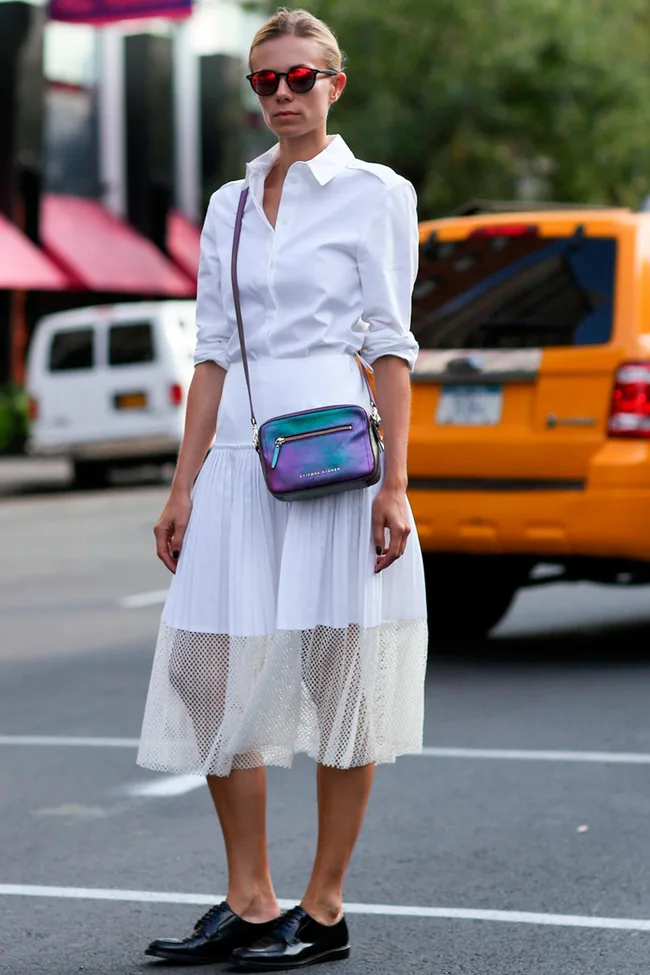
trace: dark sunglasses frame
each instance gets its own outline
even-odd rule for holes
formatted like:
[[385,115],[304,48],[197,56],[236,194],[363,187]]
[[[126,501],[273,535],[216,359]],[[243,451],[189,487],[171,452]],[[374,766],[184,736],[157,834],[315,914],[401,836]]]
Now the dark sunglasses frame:
[[[261,97],[268,97],[276,93],[279,87],[280,80],[282,77],[286,78],[289,89],[296,94],[303,94],[307,93],[313,89],[319,74],[332,77],[338,75],[340,72],[330,69],[325,70],[321,69],[314,69],[304,65],[297,65],[290,68],[288,72],[280,72],[265,70],[254,72],[246,76],[249,81],[254,92]],[[307,88],[295,89],[292,85],[290,79],[290,74],[298,69],[311,72],[312,76],[311,85]],[[272,91],[265,92],[262,94],[256,90],[254,83],[254,78],[259,74],[275,75],[275,86]]]

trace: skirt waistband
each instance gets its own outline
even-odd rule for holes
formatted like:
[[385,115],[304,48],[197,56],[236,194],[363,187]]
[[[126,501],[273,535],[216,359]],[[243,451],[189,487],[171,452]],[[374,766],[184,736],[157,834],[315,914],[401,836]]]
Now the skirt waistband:
[[[351,355],[341,353],[332,355],[321,355],[299,358],[266,358],[249,360],[252,400],[258,425],[275,416],[332,405],[354,404],[370,409],[369,394],[356,358]],[[251,415],[242,361],[231,363],[225,377],[217,422],[216,443],[248,445],[251,441]]]

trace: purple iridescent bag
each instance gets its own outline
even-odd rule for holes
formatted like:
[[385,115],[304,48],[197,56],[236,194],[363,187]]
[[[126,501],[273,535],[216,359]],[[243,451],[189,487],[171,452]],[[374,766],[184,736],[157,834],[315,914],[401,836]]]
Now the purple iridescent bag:
[[359,405],[335,405],[271,418],[258,427],[254,412],[237,276],[237,260],[243,215],[248,192],[246,187],[241,194],[235,223],[232,254],[232,284],[240,345],[250,407],[254,446],[258,451],[266,484],[271,494],[279,500],[292,501],[311,499],[372,485],[378,481],[381,473],[380,456],[383,446],[380,430],[381,421],[364,367],[359,363],[369,393],[370,411]]

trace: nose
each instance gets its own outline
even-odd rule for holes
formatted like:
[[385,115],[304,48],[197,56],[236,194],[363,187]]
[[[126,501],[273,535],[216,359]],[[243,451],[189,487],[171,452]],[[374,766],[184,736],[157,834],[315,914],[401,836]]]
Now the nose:
[[279,79],[279,83],[276,95],[279,98],[287,99],[287,98],[291,99],[294,95],[288,85],[286,77],[282,77]]

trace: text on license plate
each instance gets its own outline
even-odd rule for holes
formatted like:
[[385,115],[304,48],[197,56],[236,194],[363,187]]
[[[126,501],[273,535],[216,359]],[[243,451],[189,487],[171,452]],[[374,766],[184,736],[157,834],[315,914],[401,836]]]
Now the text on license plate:
[[438,404],[435,418],[437,424],[446,425],[463,425],[467,426],[498,425],[501,419],[503,406],[503,391],[501,386],[494,385],[476,386],[443,386]]

